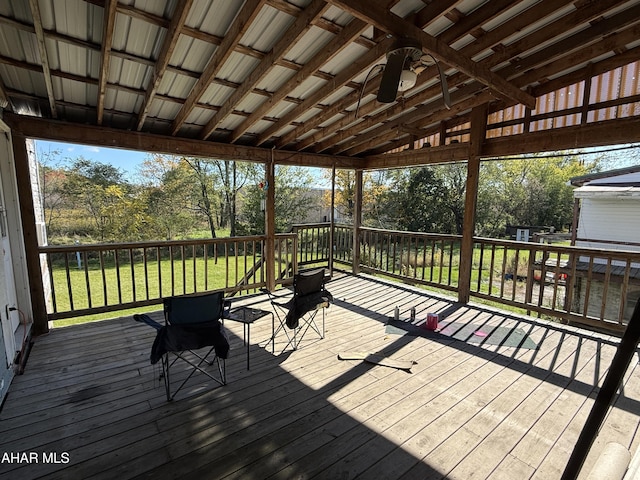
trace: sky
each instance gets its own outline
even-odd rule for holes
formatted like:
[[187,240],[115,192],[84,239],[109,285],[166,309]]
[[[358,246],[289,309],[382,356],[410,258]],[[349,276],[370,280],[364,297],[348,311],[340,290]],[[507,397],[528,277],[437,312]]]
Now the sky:
[[[138,167],[151,155],[146,152],[110,148],[78,144],[73,144],[40,140],[36,140],[35,144],[38,160],[41,161],[48,152],[57,152],[56,159],[62,160],[71,159],[75,159],[81,156],[86,159],[111,165],[119,169],[123,172],[125,179],[135,184],[137,180]],[[309,168],[311,174],[315,181],[314,182],[313,188],[326,188],[330,187],[330,182],[323,177],[322,169],[316,168]]]
[[[128,181],[135,182],[139,165],[151,155],[146,152],[117,149],[86,145],[36,140],[36,151],[40,161],[42,154],[58,151],[58,157],[62,160],[69,158],[74,159],[79,157],[112,165],[121,170]],[[581,150],[585,152],[601,152],[608,160],[605,164],[605,169],[619,168],[639,164],[640,154],[640,148],[629,149],[629,145],[622,145]],[[325,188],[329,186],[328,180],[322,178],[321,169],[311,169],[316,182],[315,188]]]
[[36,140],[36,151],[38,156],[57,151],[61,160],[68,158],[74,159],[81,156],[88,160],[92,160],[111,165],[123,171],[127,180],[134,180],[138,166],[150,155],[144,152],[85,145]]

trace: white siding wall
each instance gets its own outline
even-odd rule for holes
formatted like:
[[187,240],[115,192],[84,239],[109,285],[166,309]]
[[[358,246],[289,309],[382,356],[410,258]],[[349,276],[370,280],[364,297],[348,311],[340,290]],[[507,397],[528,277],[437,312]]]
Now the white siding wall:
[[[640,243],[640,198],[634,197],[620,198],[599,197],[595,198],[583,198],[581,206],[577,235],[579,239],[609,240],[619,242],[629,242]],[[632,250],[640,251],[640,246],[623,246],[612,244],[578,241],[577,246],[586,247]]]

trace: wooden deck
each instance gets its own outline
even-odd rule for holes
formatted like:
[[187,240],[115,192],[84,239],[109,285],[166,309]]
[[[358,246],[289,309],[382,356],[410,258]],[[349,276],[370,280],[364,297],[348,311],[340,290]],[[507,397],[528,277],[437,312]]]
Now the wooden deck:
[[[195,377],[173,402],[166,402],[158,367],[148,361],[154,330],[127,317],[55,330],[35,342],[25,373],[14,380],[0,415],[0,477],[7,478],[113,479],[146,478],[241,479],[292,478],[345,479],[559,479],[613,355],[617,339],[569,327],[541,323],[477,305],[459,307],[450,300],[406,286],[379,282],[365,276],[339,276],[327,286],[337,300],[327,312],[326,339],[307,337],[299,350],[275,355],[263,347],[271,332],[271,321],[265,318],[251,328],[251,370],[247,372],[242,341],[242,325],[226,321],[232,344],[232,356],[227,362],[228,385],[217,388]],[[386,334],[384,323],[397,304],[404,311],[415,305],[420,319],[428,312],[447,314],[446,321],[522,328],[540,346],[536,349],[471,344],[444,336],[429,338]],[[588,473],[607,441],[619,442],[634,452],[640,442],[640,365],[635,361],[626,374],[625,385],[582,471]],[[336,354],[351,351],[380,352],[391,358],[416,361],[412,373],[357,361],[340,361]],[[270,308],[263,295],[246,301],[259,307]],[[21,461],[9,461],[6,455],[22,453]]]

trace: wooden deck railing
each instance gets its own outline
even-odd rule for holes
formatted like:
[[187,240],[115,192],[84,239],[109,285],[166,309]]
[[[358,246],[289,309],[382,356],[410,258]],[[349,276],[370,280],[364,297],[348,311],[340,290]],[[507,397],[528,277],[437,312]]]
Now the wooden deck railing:
[[471,290],[474,296],[527,310],[536,314],[584,324],[607,330],[620,331],[625,328],[640,294],[640,252],[561,246],[480,238],[476,238]]
[[[222,290],[231,295],[240,292],[254,292],[267,285],[262,253],[267,239],[263,236],[206,240],[41,247],[40,251],[47,259],[51,297],[48,316],[52,320],[161,303],[163,296]],[[623,330],[640,295],[640,252],[584,248],[482,238],[475,238],[470,290],[470,296],[540,316],[578,323],[611,331]],[[461,236],[361,228],[358,242],[360,271],[393,278],[404,282],[458,292]],[[291,234],[276,235],[275,269],[277,285],[287,283],[299,266],[329,264],[331,255],[333,263],[348,267],[352,265],[354,248],[353,226],[330,224],[295,225]]]
[[[584,248],[482,238],[474,238],[474,254],[472,262],[470,296],[542,317],[581,324],[609,331],[622,331],[631,316],[633,308],[640,295],[640,252]],[[394,278],[407,283],[422,285],[457,292],[459,284],[460,248],[460,236],[361,228],[359,240],[361,271]],[[299,262],[328,262],[329,251],[333,251],[333,262],[349,265],[353,260],[353,226],[335,225],[333,235],[333,248],[328,248],[329,224],[297,225],[295,229],[300,243]]]
[[[48,308],[48,320],[53,320],[119,310],[161,303],[162,297],[217,290],[222,290],[229,294],[240,292],[254,292],[267,285],[262,253],[265,243],[264,235],[232,238],[160,242],[148,242],[40,247],[40,253],[45,256],[49,271],[48,280],[51,296]],[[276,283],[283,283],[290,279],[296,263],[296,237],[292,234],[276,235]]]

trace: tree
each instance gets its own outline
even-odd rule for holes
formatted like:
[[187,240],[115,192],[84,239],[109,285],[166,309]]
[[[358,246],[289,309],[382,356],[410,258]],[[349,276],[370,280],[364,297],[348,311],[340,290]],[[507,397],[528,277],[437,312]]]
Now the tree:
[[71,200],[79,208],[85,212],[87,217],[92,223],[93,231],[101,241],[120,239],[125,235],[127,239],[140,237],[140,224],[136,222],[142,222],[143,216],[139,203],[132,201],[133,190],[131,185],[124,181],[122,171],[110,165],[79,157],[71,161],[63,191],[64,195]]
[[[362,221],[364,225],[382,228],[387,225],[389,220],[387,212],[383,205],[383,198],[388,188],[388,170],[372,172],[363,172]],[[352,222],[354,213],[355,191],[355,172],[351,170],[336,170],[335,177],[335,192],[334,205],[339,218],[343,221]],[[323,202],[325,206],[331,206],[331,192],[329,191],[324,195]],[[324,178],[331,179],[332,171],[327,171]]]
[[552,226],[557,230],[564,230],[571,224],[573,213],[573,189],[568,183],[570,178],[599,170],[599,158],[586,163],[573,155],[560,153],[555,157],[534,157],[524,160],[509,160],[484,162],[481,166],[478,197],[477,220],[477,230],[481,235],[498,236],[504,234],[506,225],[529,225]]
[[[309,196],[310,186],[313,181],[312,176],[303,167],[277,166],[275,174],[275,216],[276,232],[285,232],[290,230],[292,224],[304,216],[305,212],[312,206],[314,200]],[[239,230],[244,234],[264,234],[265,228],[263,207],[267,188],[274,188],[268,185],[260,189],[260,184],[264,184],[264,171],[255,170],[257,175],[253,178],[254,184],[246,187],[242,192],[242,220]]]
[[62,167],[62,163],[59,157],[60,153],[57,149],[47,152],[38,152],[39,170],[40,179],[39,180],[46,227],[48,232],[57,231],[59,227],[56,222],[61,217],[63,209],[67,206],[64,191],[67,174]]

